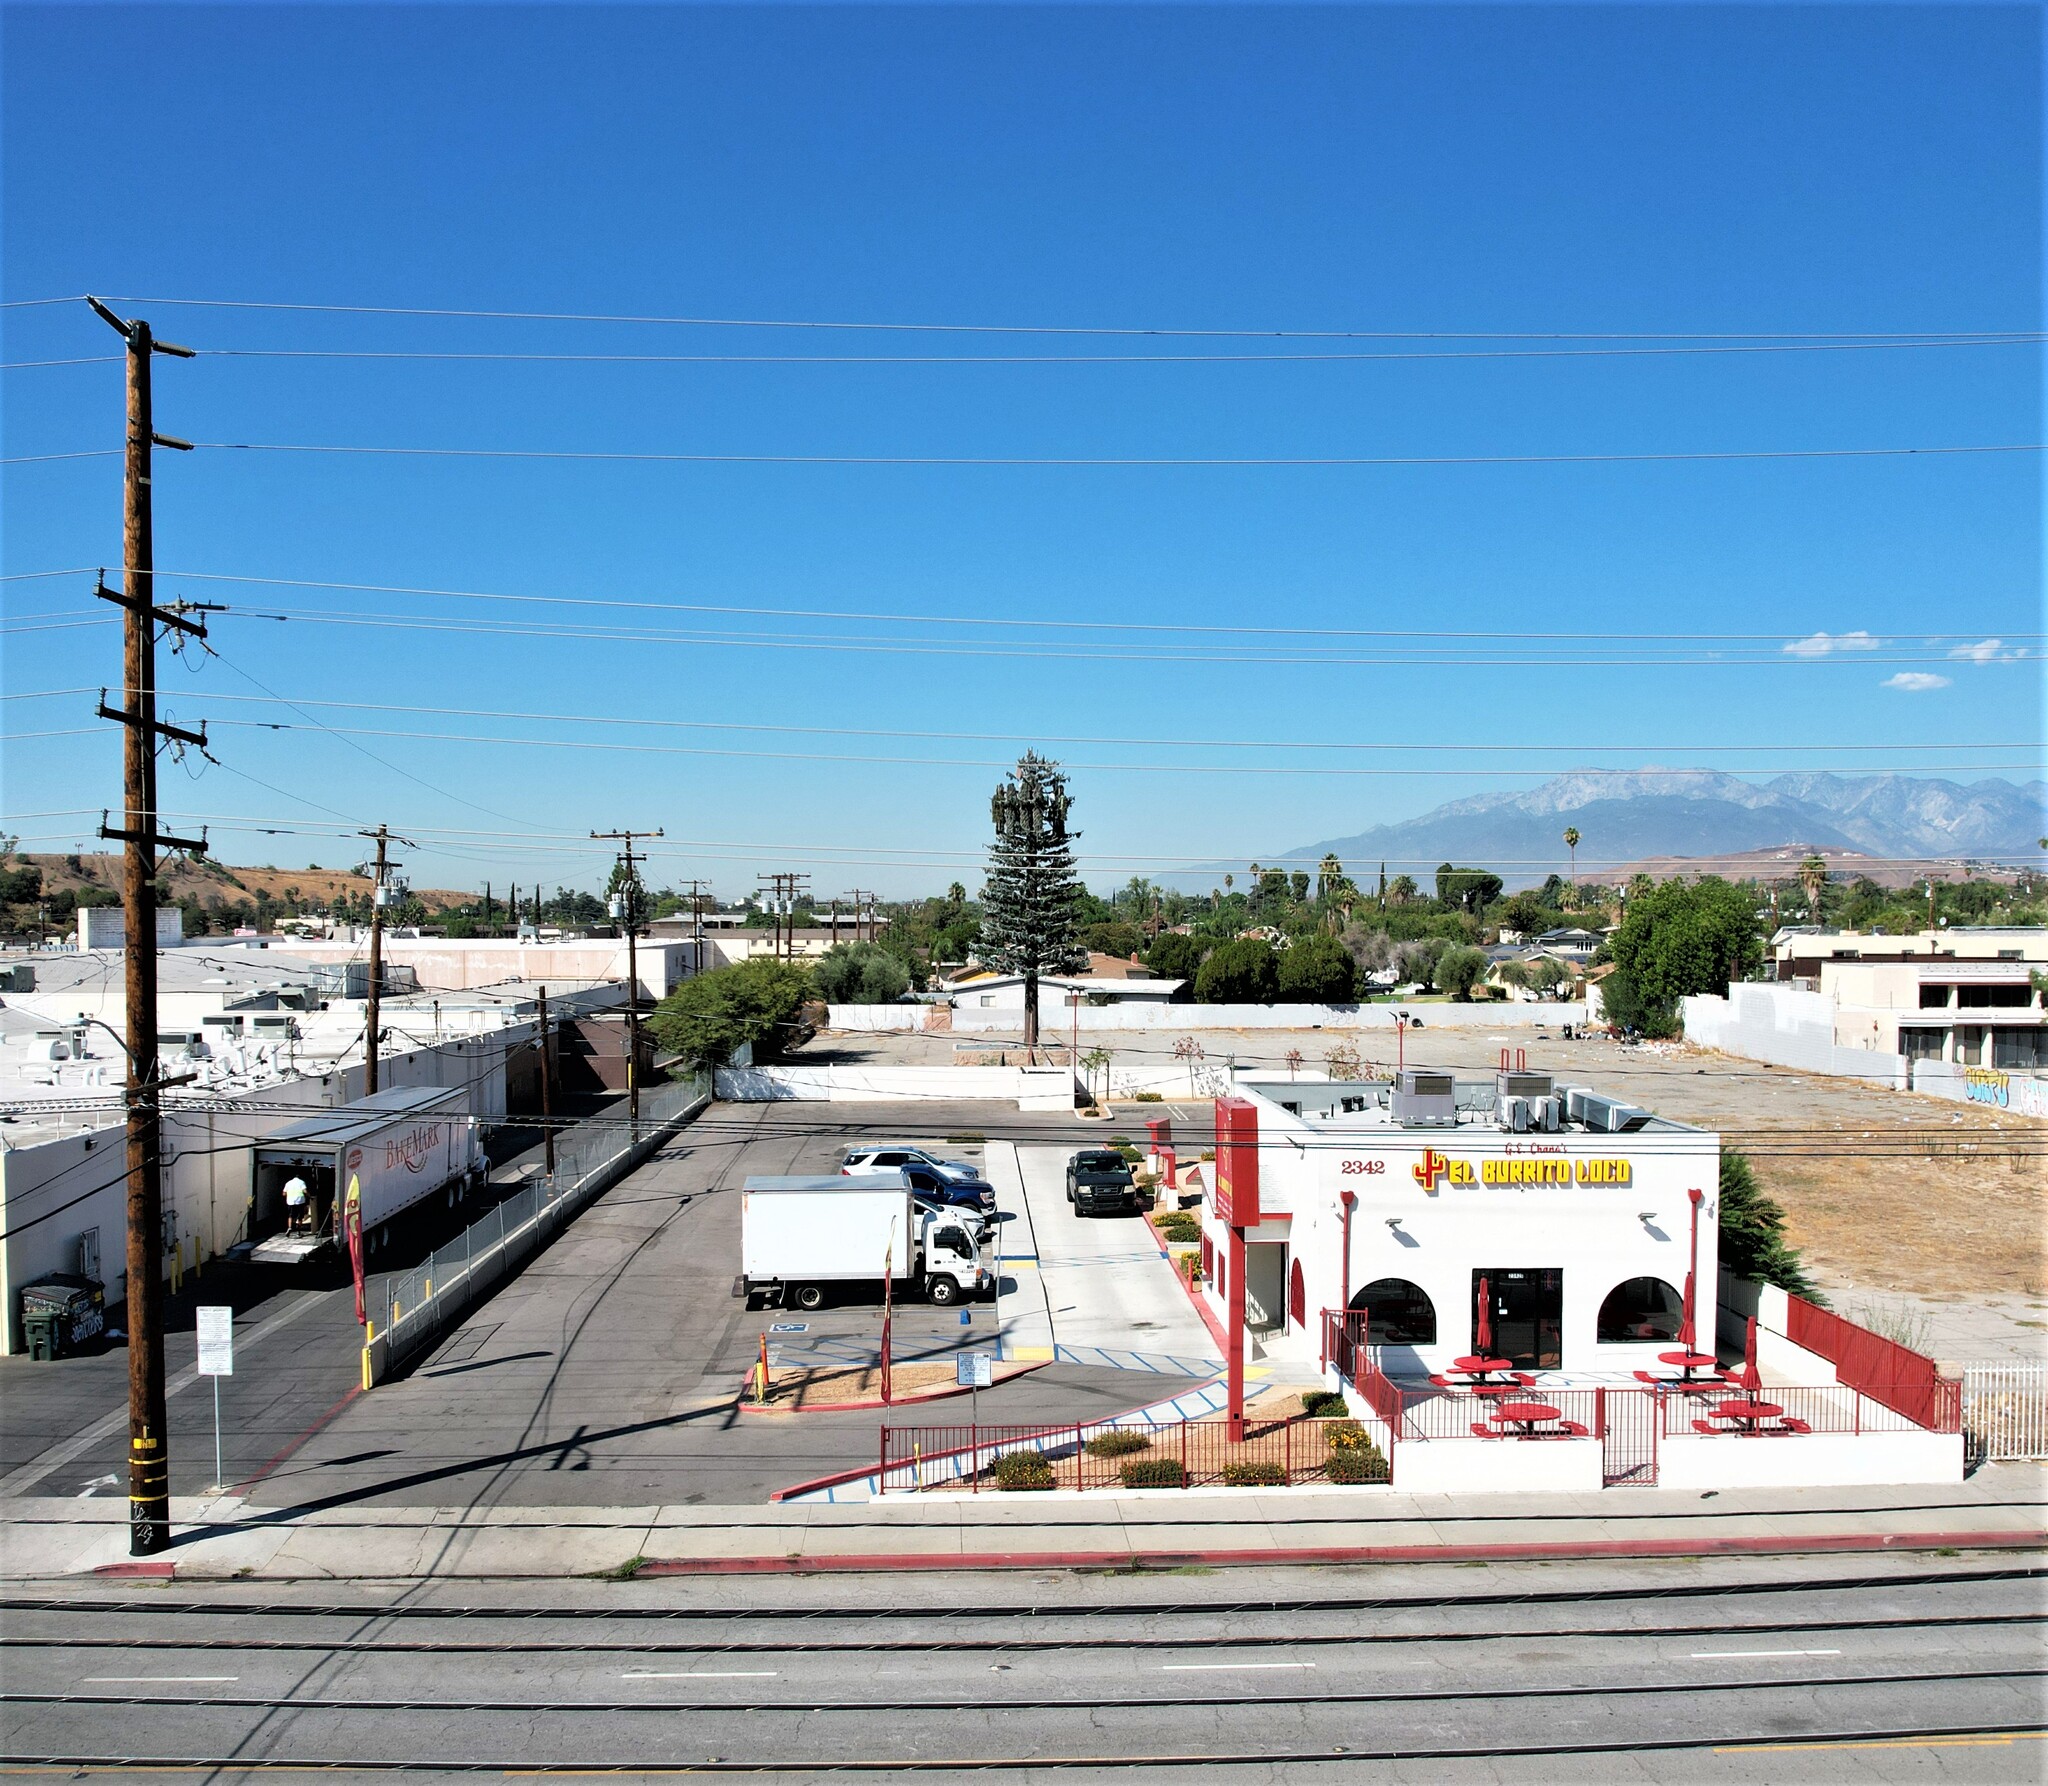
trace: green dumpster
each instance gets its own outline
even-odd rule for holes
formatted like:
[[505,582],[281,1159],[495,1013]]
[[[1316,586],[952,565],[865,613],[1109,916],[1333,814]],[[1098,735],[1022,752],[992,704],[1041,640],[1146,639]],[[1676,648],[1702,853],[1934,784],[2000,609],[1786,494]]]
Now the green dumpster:
[[20,1295],[20,1313],[25,1344],[32,1359],[47,1360],[62,1356],[105,1330],[104,1295],[100,1282],[74,1273],[56,1273],[25,1286]]

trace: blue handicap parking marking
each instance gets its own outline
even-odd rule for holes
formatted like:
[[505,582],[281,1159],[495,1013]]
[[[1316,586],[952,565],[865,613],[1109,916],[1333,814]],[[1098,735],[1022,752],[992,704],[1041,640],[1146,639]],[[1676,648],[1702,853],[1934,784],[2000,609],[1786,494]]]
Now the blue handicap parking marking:
[[809,1323],[777,1323],[771,1325],[768,1331],[772,1333],[803,1333],[808,1331]]

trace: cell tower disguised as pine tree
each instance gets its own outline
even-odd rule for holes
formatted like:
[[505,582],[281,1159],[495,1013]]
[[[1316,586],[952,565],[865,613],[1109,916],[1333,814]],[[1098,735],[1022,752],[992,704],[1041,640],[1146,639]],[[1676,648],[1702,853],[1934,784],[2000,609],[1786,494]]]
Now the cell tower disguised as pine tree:
[[1086,966],[1087,953],[1078,943],[1076,905],[1082,890],[1075,874],[1066,780],[1056,764],[1028,751],[992,796],[994,838],[986,877],[978,954],[990,967],[1024,977],[1025,1047],[1036,1048],[1039,1032],[1038,988],[1041,975],[1076,972]]

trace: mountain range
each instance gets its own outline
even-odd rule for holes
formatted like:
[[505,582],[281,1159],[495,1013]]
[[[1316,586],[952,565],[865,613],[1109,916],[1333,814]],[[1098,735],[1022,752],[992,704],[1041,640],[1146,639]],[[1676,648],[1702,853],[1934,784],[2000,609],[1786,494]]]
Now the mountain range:
[[1647,769],[1625,772],[1568,771],[1534,789],[1490,793],[1449,803],[1412,819],[1291,849],[1262,863],[1311,864],[1333,853],[1362,886],[1382,861],[1421,880],[1443,860],[1492,869],[1512,887],[1537,883],[1569,865],[1561,834],[1568,825],[1580,833],[1576,868],[1583,879],[1644,857],[1707,857],[1800,845],[1885,858],[2036,859],[2048,821],[2048,783],[1987,779],[1968,784],[1895,774],[1847,776],[1826,772],[1790,773],[1758,785],[1712,769]]

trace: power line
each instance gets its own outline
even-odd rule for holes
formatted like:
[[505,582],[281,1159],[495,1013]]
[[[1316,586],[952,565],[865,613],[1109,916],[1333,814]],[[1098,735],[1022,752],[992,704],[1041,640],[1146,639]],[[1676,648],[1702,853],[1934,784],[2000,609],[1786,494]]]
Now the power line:
[[[1069,456],[901,454],[889,455],[646,452],[584,449],[540,449],[215,441],[192,443],[203,450],[353,457],[457,458],[474,460],[933,468],[1238,469],[1403,468],[1844,460],[2025,454],[2048,450],[2044,443],[1785,449],[1678,449],[1661,451],[1546,454],[1219,456]],[[3,458],[0,465],[107,456],[118,449]]]
[[[1339,654],[1328,651],[1305,653],[1187,644],[1175,650],[1103,646],[1065,639],[1009,644],[827,634],[747,632],[554,622],[540,623],[399,613],[245,607],[235,611],[243,618],[307,625],[430,632],[500,638],[523,638],[759,650],[1090,662],[1322,668],[1374,667],[1456,669],[1493,668],[1701,668],[1724,669],[1952,665],[1971,660],[1962,648],[1836,652],[1812,657],[1783,650],[1744,654],[1727,651],[1628,656],[1583,651],[1573,656],[1538,650],[1541,639],[1514,653],[1491,657],[1431,651],[1420,645]],[[73,629],[101,623],[81,613],[76,617],[0,627],[7,634]],[[2022,646],[2008,656],[2014,661],[2032,654]]]
[[[1650,744],[1490,744],[1432,740],[1295,740],[1057,734],[1038,732],[966,732],[794,724],[775,721],[735,722],[514,710],[496,710],[298,697],[234,695],[208,691],[201,698],[218,702],[258,705],[273,700],[295,707],[434,716],[816,736],[846,736],[935,741],[1018,742],[1169,748],[1425,753],[1570,755],[1584,753],[1686,752],[1747,755],[1770,751],[1865,752],[1968,749],[2017,750],[2037,748],[2038,740],[1850,743]],[[50,699],[91,694],[95,689],[84,687],[0,693],[0,701]],[[1601,773],[1643,773],[1597,770]]]
[[[983,769],[1011,767],[1005,760],[860,754],[837,751],[766,751],[717,746],[659,744],[614,740],[537,738],[495,734],[463,734],[394,728],[310,726],[229,718],[208,721],[220,727],[276,731],[317,730],[344,740],[361,737],[546,749],[693,756],[762,761],[853,762],[875,765]],[[1481,771],[1468,767],[1418,767],[1317,764],[1287,765],[1224,763],[1074,762],[1067,767],[1096,773],[1217,774],[1270,776],[1411,777],[1468,777]],[[2036,766],[2029,762],[1922,763],[1918,769],[1947,772],[2022,771]],[[1630,777],[1640,770],[1587,768],[1576,772],[1587,776]],[[1752,765],[1752,774],[1792,773],[1803,766]],[[1543,775],[1543,769],[1518,772]]]
[[[527,311],[474,308],[359,305],[231,299],[125,297],[109,301],[188,307],[304,313],[533,321],[555,321],[669,326],[884,332],[1214,338],[1381,340],[1525,340],[1550,341],[1937,340],[2007,331],[1979,330],[1927,331],[1660,331],[1314,330],[1259,328],[893,322]],[[19,301],[46,304],[82,301],[78,297]]]
[[[1638,345],[1239,353],[1063,354],[649,354],[487,350],[203,347],[194,350],[199,357],[309,361],[718,366],[785,366],[1046,367],[1438,363],[1473,361],[1487,362],[1889,352],[1955,348],[2037,346],[2048,337],[2039,332],[2002,332],[1936,338]],[[118,357],[102,355],[3,363],[0,371],[101,364]]]
[[[948,614],[656,601],[363,583],[173,569],[159,574],[182,579],[362,593],[418,595],[452,599],[761,617],[870,622],[998,627],[1022,629],[1355,638],[1529,640],[1529,630],[1411,629],[1311,627],[1077,619],[1046,619],[1000,615]],[[1546,628],[1544,637],[1574,640],[1668,640],[1721,643],[1781,643],[1786,633],[1682,632],[1560,632]],[[1934,642],[1976,639],[1981,633],[1938,633],[1915,630],[1911,636]],[[89,571],[21,573],[30,577],[86,575]],[[2012,638],[2048,638],[2048,632],[2011,632]]]

